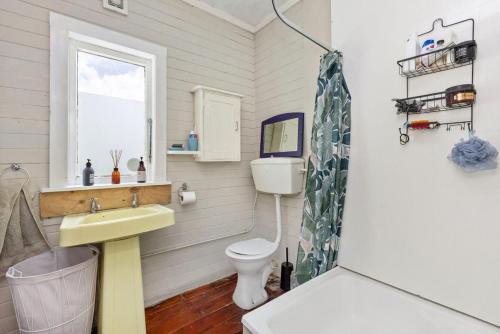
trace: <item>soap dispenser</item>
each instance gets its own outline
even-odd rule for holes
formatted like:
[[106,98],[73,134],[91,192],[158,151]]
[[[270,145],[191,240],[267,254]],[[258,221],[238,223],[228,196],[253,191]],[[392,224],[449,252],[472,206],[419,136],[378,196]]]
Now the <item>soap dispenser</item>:
[[93,169],[90,161],[92,160],[88,159],[87,160],[86,166],[83,171],[82,176],[83,185],[86,186],[93,186],[94,184],[94,169]]
[[143,157],[141,157],[141,158],[137,172],[137,182],[140,183],[145,183],[146,181],[146,171],[143,159]]

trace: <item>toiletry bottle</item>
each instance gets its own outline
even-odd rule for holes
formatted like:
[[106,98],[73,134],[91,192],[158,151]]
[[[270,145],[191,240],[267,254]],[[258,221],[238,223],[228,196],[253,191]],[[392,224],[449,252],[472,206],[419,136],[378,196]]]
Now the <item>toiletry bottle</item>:
[[190,132],[188,139],[188,151],[197,151],[198,149],[198,136],[194,130]]
[[88,159],[87,160],[86,166],[83,171],[82,176],[83,185],[86,186],[90,186],[94,185],[94,170],[91,166],[91,161],[92,160]]
[[112,175],[112,184],[120,184],[120,180],[121,176],[118,168],[115,167],[113,170]]
[[146,181],[146,171],[143,159],[143,157],[141,157],[141,161],[139,162],[139,166],[137,172],[137,182],[140,183],[145,183]]
[[[419,45],[417,33],[412,33],[407,40],[406,43],[405,57],[408,58],[414,57],[420,54],[420,47]],[[416,70],[416,61],[417,60],[414,59],[406,61],[403,64],[403,70],[405,73],[412,72]]]

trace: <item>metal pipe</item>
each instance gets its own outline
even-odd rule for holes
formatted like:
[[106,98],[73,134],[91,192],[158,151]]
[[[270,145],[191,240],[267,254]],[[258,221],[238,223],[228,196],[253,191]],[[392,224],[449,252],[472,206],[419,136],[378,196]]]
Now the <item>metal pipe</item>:
[[281,196],[280,194],[274,194],[275,198],[276,214],[277,233],[276,234],[275,243],[278,247],[281,240],[282,234],[282,227],[281,206],[280,202]]
[[226,234],[212,238],[196,242],[181,245],[161,250],[144,254],[141,255],[141,258],[145,258],[182,249],[194,246],[205,244],[211,242],[233,237],[245,234],[251,232],[255,228],[256,224],[256,219],[255,212],[257,201],[258,196],[258,192],[256,191],[253,204],[252,215],[252,220],[251,224],[247,227],[245,227],[243,231],[232,233]]
[[333,52],[334,50],[322,43],[318,41],[308,34],[304,32],[301,28],[291,21],[286,18],[278,9],[275,3],[275,0],[271,0],[273,8],[276,14],[281,21],[286,25],[312,42],[319,46],[328,52]]

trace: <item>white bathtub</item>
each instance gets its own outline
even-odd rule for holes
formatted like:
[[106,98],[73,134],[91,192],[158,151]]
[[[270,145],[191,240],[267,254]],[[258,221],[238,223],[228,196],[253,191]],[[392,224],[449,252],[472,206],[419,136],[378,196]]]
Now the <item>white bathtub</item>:
[[244,333],[259,334],[423,334],[500,334],[500,328],[494,326],[431,302],[342,268],[338,267],[333,270],[303,285],[251,312],[243,316]]

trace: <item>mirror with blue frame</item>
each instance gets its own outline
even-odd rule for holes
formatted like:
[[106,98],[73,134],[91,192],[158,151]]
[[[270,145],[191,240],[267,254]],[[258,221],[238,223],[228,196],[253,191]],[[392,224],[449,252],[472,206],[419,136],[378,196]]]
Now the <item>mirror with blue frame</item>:
[[302,157],[303,151],[304,116],[304,113],[287,113],[283,114],[277,115],[263,121],[261,129],[260,158],[275,157]]

